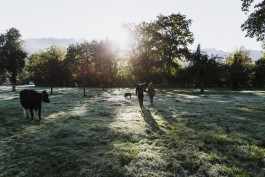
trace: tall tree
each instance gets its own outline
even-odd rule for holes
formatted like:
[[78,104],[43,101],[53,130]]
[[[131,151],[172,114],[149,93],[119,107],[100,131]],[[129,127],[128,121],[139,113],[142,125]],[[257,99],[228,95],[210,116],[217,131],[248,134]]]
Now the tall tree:
[[41,51],[37,53],[32,54],[28,59],[28,63],[26,67],[26,69],[30,75],[31,79],[34,80],[36,85],[49,85],[51,89],[50,92],[52,95],[53,91],[53,87],[56,86],[65,86],[69,80],[69,73],[64,63],[66,52],[59,47],[57,46],[50,46],[50,47],[43,51]]
[[43,85],[44,81],[43,72],[41,68],[43,68],[43,63],[41,59],[41,52],[37,52],[35,53],[34,53],[27,58],[27,63],[25,67],[25,69],[28,74],[26,77],[31,81],[34,81],[35,85]]
[[44,65],[44,69],[46,77],[47,78],[49,83],[50,83],[50,94],[53,94],[53,87],[57,85],[63,78],[62,74],[64,73],[63,63],[64,57],[65,59],[66,52],[61,49],[60,47],[56,46],[51,46],[43,53],[41,58],[45,61]]
[[221,58],[217,56],[212,56],[210,57],[202,51],[201,52],[200,44],[199,46],[198,44],[197,49],[194,53],[192,53],[190,60],[190,66],[195,82],[199,82],[198,83],[200,87],[200,92],[203,93],[204,93],[204,87],[207,82],[211,76],[213,76],[215,71],[214,71],[216,67],[217,69],[217,64],[216,60]]
[[156,29],[155,37],[156,41],[157,41],[155,46],[158,54],[159,54],[160,59],[163,63],[168,74],[168,75],[172,75],[172,68],[174,69],[179,66],[178,65],[178,61],[183,57],[187,57],[189,54],[188,45],[193,43],[194,39],[193,34],[190,30],[191,21],[190,19],[186,19],[186,16],[179,13],[178,14],[174,14],[167,16],[160,15],[156,21],[155,22],[157,28]]
[[109,85],[112,85],[115,79],[116,79],[117,71],[117,58],[113,48],[112,47],[111,42],[107,40],[105,41],[99,41],[101,42],[94,41],[90,42],[90,49],[92,60],[92,64],[93,62],[94,69],[98,74],[97,84],[103,88]]
[[4,54],[4,50],[3,46],[5,45],[5,36],[6,35],[2,34],[0,36],[0,75],[4,74],[5,70],[6,72],[6,67],[7,61],[6,56]]
[[[258,41],[261,41],[265,39],[265,0],[264,0],[260,2],[256,4],[255,3],[254,10],[255,8],[254,12],[251,13],[248,18],[241,26],[242,30],[247,32],[246,36],[251,38],[256,37]],[[241,0],[242,2],[242,8],[240,9],[246,13],[248,13],[250,7],[254,1],[255,0]]]
[[262,56],[263,54],[262,58],[265,58],[265,39],[262,43],[262,47],[261,45],[262,49]]
[[242,87],[243,86],[250,86],[254,83],[252,83],[254,75],[253,70],[253,64],[250,57],[249,56],[249,51],[242,47],[238,50],[226,57],[226,62],[228,66],[229,74],[229,78],[232,90],[233,89],[238,89]]
[[138,81],[146,82],[147,80],[151,78],[154,73],[159,71],[160,69],[157,64],[158,64],[158,61],[155,55],[155,44],[156,40],[155,39],[154,34],[156,31],[154,23],[149,23],[143,22],[137,25],[133,25],[129,26],[130,29],[132,33],[133,38],[132,45],[132,52],[130,57],[129,66],[131,74],[134,76],[133,78],[135,82]]
[[255,86],[259,86],[264,87],[265,85],[265,59],[262,58],[262,59],[257,60],[255,63]]
[[7,30],[5,34],[1,34],[0,39],[0,60],[4,67],[5,67],[6,71],[10,73],[11,77],[10,76],[10,80],[12,83],[12,92],[15,92],[16,88],[16,83],[18,74],[20,73],[25,65],[25,58],[27,57],[27,53],[24,51],[23,46],[23,41],[19,38],[21,38],[21,36],[19,32],[16,28],[12,28],[8,30]]
[[132,31],[134,32],[134,44],[132,59],[133,64],[132,69],[135,71],[133,72],[138,74],[138,78],[141,79],[150,78],[150,76],[156,76],[160,73],[160,77],[164,77],[163,80],[167,80],[168,84],[172,81],[172,76],[176,75],[176,70],[179,66],[178,61],[182,58],[188,56],[189,52],[188,45],[193,43],[194,40],[193,35],[189,28],[191,24],[191,20],[187,19],[185,15],[179,14],[171,14],[173,15],[165,16],[161,15],[153,22],[148,23],[144,22],[134,27]]
[[255,86],[259,86],[264,87],[265,85],[265,56],[263,55],[260,59],[255,62]]
[[91,49],[91,45],[86,40],[86,42],[79,44],[73,44],[71,45],[67,48],[66,63],[72,74],[74,82],[75,82],[77,86],[83,87],[83,96],[86,96],[86,88],[89,84],[95,80],[96,80],[97,74],[93,66],[92,56]]

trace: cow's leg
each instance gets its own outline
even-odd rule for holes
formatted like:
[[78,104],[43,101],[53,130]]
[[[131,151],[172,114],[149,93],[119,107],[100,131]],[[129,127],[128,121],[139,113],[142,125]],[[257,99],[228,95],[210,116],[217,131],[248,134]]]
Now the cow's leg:
[[29,118],[29,110],[28,109],[24,109],[24,112],[25,118]]
[[33,109],[31,107],[30,111],[31,115],[31,122],[33,120],[34,112],[33,114]]
[[38,112],[39,120],[41,120],[41,107],[39,107]]

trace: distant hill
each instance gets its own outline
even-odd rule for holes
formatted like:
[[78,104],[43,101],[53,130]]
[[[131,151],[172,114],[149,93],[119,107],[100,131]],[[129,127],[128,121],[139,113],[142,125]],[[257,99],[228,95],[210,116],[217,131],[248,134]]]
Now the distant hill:
[[[232,53],[233,52],[227,52],[220,50],[218,50],[214,48],[205,48],[207,49],[202,49],[202,51],[204,51],[209,55],[219,55],[219,56],[224,58],[228,55]],[[255,61],[261,58],[262,54],[261,51],[254,50],[250,50],[250,59],[251,57],[252,61]]]
[[28,51],[28,54],[32,54],[41,50],[44,50],[48,48],[53,45],[57,45],[65,49],[67,49],[70,44],[80,43],[85,41],[85,39],[80,39],[78,40],[73,38],[65,39],[47,38],[32,38],[28,39],[25,39],[24,42],[24,46],[27,53]]
[[[37,52],[41,50],[44,50],[52,45],[57,45],[65,49],[71,44],[80,43],[84,42],[86,40],[84,39],[77,39],[79,40],[72,38],[66,39],[48,38],[32,38],[28,39],[25,39],[24,42],[25,46],[25,50],[30,54]],[[206,48],[201,50],[204,51],[208,53],[208,55],[214,54],[212,55],[218,55],[225,58],[225,57],[231,53],[232,52],[228,52],[220,50],[213,48]],[[255,61],[258,60],[261,56],[262,55],[261,51],[251,50],[250,52],[250,56],[254,62]]]

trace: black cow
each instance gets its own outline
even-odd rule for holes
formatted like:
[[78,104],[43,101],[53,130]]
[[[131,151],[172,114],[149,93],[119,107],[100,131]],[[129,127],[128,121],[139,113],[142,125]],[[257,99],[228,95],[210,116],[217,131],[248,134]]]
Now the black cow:
[[49,103],[50,101],[48,95],[46,91],[42,91],[42,93],[38,93],[37,91],[33,90],[23,89],[25,90],[20,91],[20,100],[21,104],[25,110],[26,112],[26,116],[28,119],[28,110],[30,110],[31,116],[31,122],[33,119],[33,109],[38,110],[39,121],[40,119],[41,121],[41,108],[42,102],[44,102]]

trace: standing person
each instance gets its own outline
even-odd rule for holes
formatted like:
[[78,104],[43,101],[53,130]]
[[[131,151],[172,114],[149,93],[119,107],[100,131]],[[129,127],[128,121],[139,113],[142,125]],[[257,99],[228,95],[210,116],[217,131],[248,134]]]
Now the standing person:
[[140,106],[140,108],[143,108],[143,102],[145,87],[146,85],[147,84],[138,82],[136,88],[136,94],[138,98]]
[[153,98],[155,95],[155,89],[152,83],[153,82],[150,82],[148,88],[147,93],[148,91],[149,99],[150,97],[151,106],[155,106],[153,104]]

